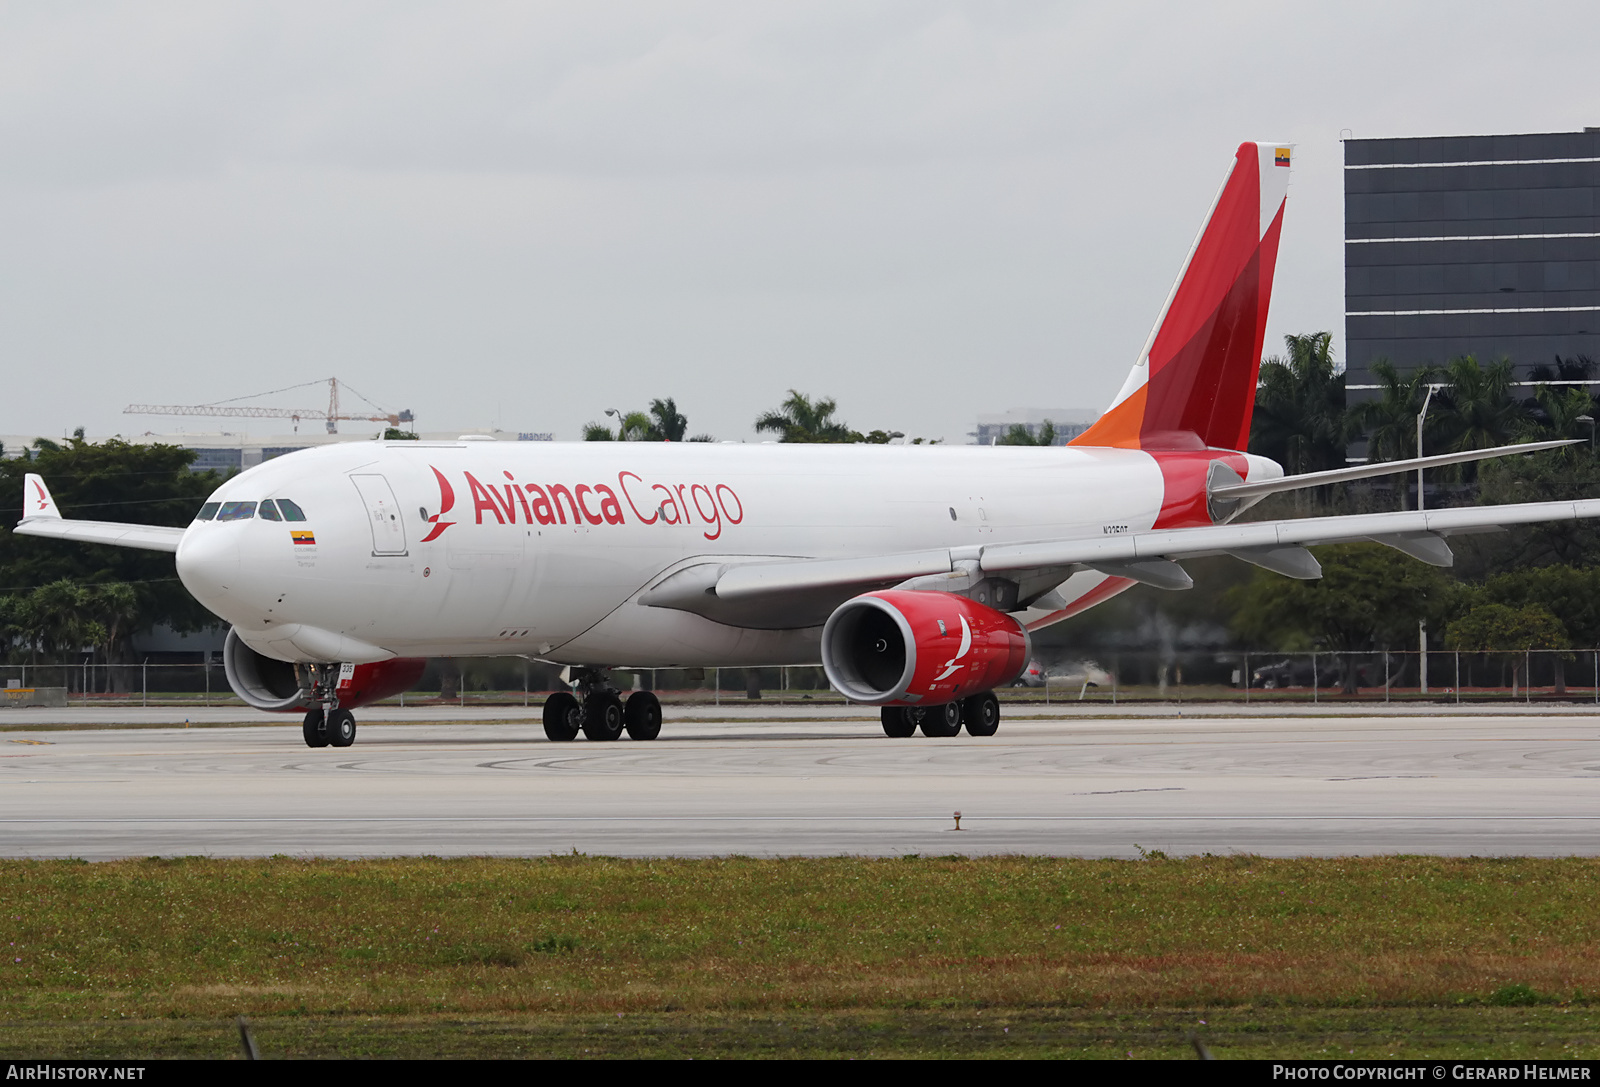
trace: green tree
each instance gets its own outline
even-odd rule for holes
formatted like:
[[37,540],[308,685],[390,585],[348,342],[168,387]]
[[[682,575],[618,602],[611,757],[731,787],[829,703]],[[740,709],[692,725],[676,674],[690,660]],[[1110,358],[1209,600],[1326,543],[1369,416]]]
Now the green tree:
[[1355,423],[1346,411],[1344,374],[1336,372],[1331,349],[1331,332],[1285,336],[1286,355],[1270,357],[1262,362],[1248,450],[1278,461],[1290,475],[1344,467],[1348,442],[1353,435]]
[[1370,459],[1383,461],[1407,459],[1416,456],[1416,424],[1430,382],[1436,380],[1436,371],[1430,367],[1421,367],[1403,374],[1386,360],[1379,360],[1370,367],[1381,387],[1378,398],[1360,403],[1352,412],[1356,423],[1366,435]]
[[678,442],[685,440],[688,424],[687,417],[678,411],[674,399],[669,397],[665,399],[653,399],[650,404],[649,413],[651,421],[648,435],[645,440]]
[[625,413],[615,433],[603,423],[591,422],[584,426],[584,441],[660,441],[660,437],[652,437],[653,421],[646,413],[639,411]]
[[[1600,568],[1580,568],[1567,565],[1515,568],[1490,578],[1482,587],[1478,602],[1499,604],[1515,609],[1530,606],[1542,609],[1559,623],[1569,642],[1565,644],[1589,648],[1600,647]],[[1558,655],[1555,673],[1557,693],[1565,693],[1564,657]]]
[[1505,358],[1484,368],[1471,354],[1451,360],[1439,376],[1445,386],[1436,397],[1438,428],[1446,452],[1494,447],[1511,443],[1527,431],[1532,415],[1527,406],[1512,394],[1513,369],[1510,361]]
[[1568,644],[1567,633],[1558,619],[1542,606],[1535,604],[1516,606],[1493,602],[1477,603],[1463,616],[1451,622],[1446,629],[1446,645],[1453,650],[1487,654],[1512,665],[1514,686],[1521,687],[1526,683],[1525,667],[1528,651],[1565,649]]
[[[1558,520],[1518,526],[1507,532],[1459,537],[1453,544],[1458,554],[1457,571],[1463,578],[1483,578],[1505,569],[1561,563],[1583,565],[1600,561],[1600,526],[1589,520]],[[1482,463],[1478,475],[1478,500],[1484,505],[1567,500],[1600,497],[1600,462],[1578,446],[1499,458]]]
[[[1282,649],[1306,646],[1351,653],[1408,644],[1416,637],[1418,621],[1447,615],[1454,597],[1454,585],[1438,569],[1376,544],[1339,544],[1315,549],[1324,574],[1320,580],[1300,581],[1259,569],[1246,583],[1229,592],[1227,599],[1233,613],[1231,624],[1234,634],[1253,648]],[[1356,692],[1356,669],[1345,667],[1343,683],[1347,694]]]
[[674,442],[681,441],[704,442],[715,441],[712,436],[704,434],[685,439],[689,419],[677,408],[674,398],[652,399],[648,411],[632,411],[624,415],[616,432],[604,423],[591,422],[584,426],[584,441],[629,441]]
[[758,433],[774,433],[782,435],[780,440],[786,443],[846,443],[860,440],[860,436],[841,421],[834,418],[838,403],[833,398],[820,398],[814,401],[807,395],[792,389],[778,410],[762,413],[753,426]]
[[1037,435],[1032,434],[1024,424],[1011,424],[1005,435],[996,440],[996,445],[1025,446],[1054,446],[1057,434],[1053,421],[1046,419],[1039,428]]
[[[1557,387],[1542,385],[1536,388],[1528,429],[1529,436],[1542,440],[1559,439],[1578,439],[1588,443],[1593,440],[1595,401],[1583,387]],[[1591,454],[1591,449],[1580,446],[1570,446],[1559,451],[1569,462],[1579,456]]]
[[381,440],[418,440],[418,435],[413,432],[404,430],[393,426],[385,427]]
[[[33,618],[34,646],[104,644],[109,661],[125,664],[132,659],[131,638],[134,632],[165,624],[183,632],[200,629],[218,621],[187,594],[176,576],[172,554],[17,535],[9,529],[22,516],[23,478],[32,471],[43,476],[64,516],[184,527],[191,521],[202,502],[223,480],[215,473],[190,471],[196,453],[175,446],[134,444],[115,439],[93,445],[77,436],[62,443],[40,442],[23,457],[0,461],[0,593],[9,598],[6,606],[14,624],[19,611],[42,606],[43,598],[27,603],[37,589],[62,583],[89,589],[118,582],[134,594],[133,612],[106,624],[108,642],[49,625],[48,617]],[[80,610],[89,605],[79,602],[71,605]]]

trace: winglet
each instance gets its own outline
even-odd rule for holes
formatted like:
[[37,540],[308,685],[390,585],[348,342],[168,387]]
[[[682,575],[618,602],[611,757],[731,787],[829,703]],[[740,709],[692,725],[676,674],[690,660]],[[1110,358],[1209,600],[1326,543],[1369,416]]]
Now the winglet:
[[25,475],[23,502],[23,521],[38,519],[61,519],[61,515],[55,502],[41,476],[31,473]]

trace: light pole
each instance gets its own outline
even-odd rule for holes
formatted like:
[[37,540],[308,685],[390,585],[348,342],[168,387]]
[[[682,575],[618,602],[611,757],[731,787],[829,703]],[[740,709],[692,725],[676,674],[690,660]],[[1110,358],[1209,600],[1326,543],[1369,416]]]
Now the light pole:
[[[1426,619],[1419,619],[1419,693],[1428,694],[1428,643]],[[1441,386],[1430,384],[1424,402],[1417,418],[1417,456],[1419,460],[1423,457],[1423,435],[1425,418],[1433,395]],[[1417,470],[1418,495],[1417,500],[1417,508],[1419,512],[1425,510],[1424,483],[1424,470],[1420,466]]]
[[1591,454],[1593,454],[1595,446],[1595,418],[1586,414],[1575,418],[1575,422],[1588,426],[1590,430]]
[[618,435],[617,440],[622,441],[626,440],[625,429],[623,425],[624,417],[620,411],[614,408],[605,410],[604,414],[608,416],[615,416],[618,423]]
[[[1426,397],[1417,418],[1417,456],[1420,460],[1423,455],[1423,437],[1424,423],[1432,396],[1440,386],[1436,385],[1429,385]],[[1418,512],[1425,509],[1424,489],[1424,471],[1420,466],[1417,470],[1418,493],[1417,504]]]

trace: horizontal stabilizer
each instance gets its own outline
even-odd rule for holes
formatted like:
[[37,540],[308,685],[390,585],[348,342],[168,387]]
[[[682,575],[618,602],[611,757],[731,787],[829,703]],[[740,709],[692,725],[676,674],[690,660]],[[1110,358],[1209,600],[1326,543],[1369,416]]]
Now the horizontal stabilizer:
[[985,546],[981,559],[985,571],[1182,557],[1232,552],[1236,550],[1363,541],[1428,533],[1443,536],[1538,522],[1600,518],[1600,500],[1584,500],[1321,517],[1269,522],[1247,522],[1038,543]]
[[186,530],[180,528],[133,524],[70,520],[58,516],[32,518],[21,522],[12,529],[15,534],[46,537],[175,553]]
[[173,527],[63,519],[53,498],[41,476],[29,472],[24,478],[23,519],[13,529],[14,534],[46,537],[170,552],[176,552],[185,529]]
[[1345,468],[1251,482],[1235,482],[1216,477],[1208,488],[1208,497],[1214,501],[1256,498],[1271,494],[1361,479],[1385,476],[1441,466],[1465,463],[1517,454],[1530,453],[1576,444],[1578,439],[1565,439],[1512,445],[1444,454],[1398,461],[1368,463]]

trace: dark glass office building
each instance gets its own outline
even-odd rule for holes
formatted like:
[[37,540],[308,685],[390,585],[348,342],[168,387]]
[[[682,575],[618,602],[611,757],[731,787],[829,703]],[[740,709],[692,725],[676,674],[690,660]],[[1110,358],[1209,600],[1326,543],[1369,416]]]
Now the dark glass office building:
[[[1345,140],[1346,312],[1345,357],[1350,385],[1370,384],[1370,364],[1385,357],[1401,370],[1470,354],[1487,363],[1509,356],[1522,380],[1531,366],[1553,364],[1556,357],[1587,356],[1600,362],[1600,127],[1579,132],[1491,136]],[[1352,389],[1351,403],[1376,395]]]

